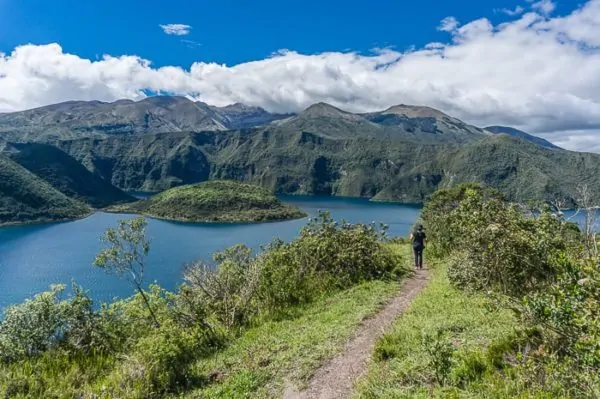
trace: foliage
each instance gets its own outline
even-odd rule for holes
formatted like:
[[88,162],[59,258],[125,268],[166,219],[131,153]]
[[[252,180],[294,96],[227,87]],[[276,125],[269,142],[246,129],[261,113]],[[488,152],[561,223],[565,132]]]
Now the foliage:
[[308,223],[302,230],[298,238],[289,243],[274,242],[260,258],[264,266],[262,273],[258,296],[265,313],[274,312],[288,306],[306,302],[331,290],[346,288],[363,281],[391,276],[404,273],[397,267],[400,263],[397,255],[382,243],[386,236],[386,229],[378,229],[372,225],[340,223],[335,222],[327,212],[320,212],[319,216]]
[[439,328],[435,334],[424,334],[423,339],[423,345],[429,358],[429,366],[434,372],[436,382],[440,385],[444,385],[450,375],[453,363],[453,356],[455,349],[450,341],[444,335],[444,331]]
[[215,268],[199,262],[186,270],[186,281],[177,292],[168,292],[155,285],[143,290],[144,260],[149,248],[143,217],[119,223],[119,227],[106,231],[104,238],[109,245],[99,253],[96,264],[118,275],[129,278],[137,292],[130,298],[103,305],[97,311],[87,296],[76,286],[69,300],[59,300],[60,287],[10,309],[0,327],[0,348],[4,368],[0,368],[0,397],[91,397],[156,398],[196,391],[209,397],[228,397],[259,392],[263,395],[281,388],[282,378],[291,373],[296,380],[304,381],[324,359],[341,347],[361,320],[375,312],[398,288],[394,278],[405,271],[396,263],[401,258],[396,247],[387,243],[387,235],[374,226],[337,224],[325,213],[305,228],[296,240],[286,243],[276,241],[255,256],[241,244],[214,255]]
[[[506,202],[499,198],[486,198],[480,187],[464,187],[437,194],[423,216],[426,224],[440,228],[433,237],[448,268],[448,277],[458,287],[470,290],[484,291],[493,296],[497,305],[512,309],[524,327],[506,348],[500,357],[494,356],[494,363],[509,367],[518,382],[539,388],[547,386],[557,390],[567,397],[595,397],[600,389],[600,325],[599,321],[600,278],[594,229],[595,221],[586,218],[583,232],[544,205],[534,205],[527,208]],[[584,190],[581,196],[589,206],[589,193]],[[514,359],[508,366],[504,359],[507,355]]]
[[481,290],[490,289],[517,296],[542,287],[543,282],[552,282],[562,266],[565,252],[576,247],[570,226],[563,220],[545,208],[533,210],[534,217],[527,216],[519,206],[504,201],[496,195],[488,196],[485,191],[477,187],[461,187],[450,193],[440,193],[435,199],[434,206],[429,207],[422,217],[430,229],[439,229],[430,240],[438,249],[439,254],[451,255],[449,265],[449,275],[452,281],[462,287]]
[[202,263],[197,263],[187,268],[184,274],[184,280],[188,283],[181,288],[181,294],[192,303],[194,308],[206,310],[207,314],[213,315],[229,330],[235,326],[246,325],[256,312],[256,307],[254,302],[260,279],[261,266],[257,260],[252,257],[252,250],[242,245],[236,245],[222,252],[215,254],[214,258],[217,263],[216,268]]
[[145,268],[145,258],[150,249],[150,241],[146,238],[145,229],[147,222],[143,217],[138,217],[129,221],[121,220],[117,229],[110,228],[105,231],[102,241],[109,245],[99,253],[94,261],[95,266],[105,270],[108,273],[113,273],[120,277],[124,277],[140,294],[148,310],[155,325],[159,325],[157,318],[143,289]]
[[90,214],[90,209],[84,204],[68,197],[34,174],[15,162],[0,154],[0,225],[7,224],[60,221],[80,218]]
[[108,350],[102,323],[102,316],[93,310],[91,300],[79,286],[73,285],[73,295],[67,299],[60,299],[60,294],[64,291],[65,285],[52,286],[50,291],[41,293],[21,304],[9,306],[4,313],[4,317],[0,324],[0,361],[11,362],[30,357],[39,355],[44,352],[60,346],[69,350],[89,353],[93,351],[100,352]]

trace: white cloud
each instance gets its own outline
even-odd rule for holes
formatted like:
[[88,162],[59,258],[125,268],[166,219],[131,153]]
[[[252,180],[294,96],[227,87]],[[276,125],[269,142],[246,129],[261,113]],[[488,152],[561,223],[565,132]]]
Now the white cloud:
[[510,16],[516,16],[520,15],[525,11],[524,7],[518,5],[513,9],[504,8],[500,9],[496,9],[493,11],[497,12],[500,12]]
[[550,0],[542,0],[535,2],[532,4],[532,8],[539,11],[540,12],[545,15],[549,15],[553,12],[555,8],[555,4]]
[[202,46],[202,44],[198,42],[191,40],[185,39],[181,39],[181,42],[185,44],[187,48],[197,48]]
[[159,25],[160,27],[166,34],[171,35],[183,36],[189,34],[192,28],[190,25],[182,24],[166,24],[162,25]]
[[442,20],[437,28],[438,30],[448,32],[452,32],[456,30],[458,28],[459,24],[458,20],[454,17],[452,16],[448,16],[450,17],[447,17]]
[[421,48],[403,52],[383,48],[369,55],[350,52],[332,52],[308,55],[286,50],[276,52],[264,59],[231,66],[207,62],[195,62],[190,68],[170,67],[154,68],[149,61],[134,56],[104,57],[92,60],[66,53],[58,44],[18,46],[9,54],[0,54],[0,111],[12,111],[74,99],[112,101],[122,98],[139,99],[145,97],[144,90],[177,94],[219,105],[241,102],[279,112],[298,111],[315,102],[324,101],[350,111],[373,111],[400,103],[429,105],[478,126],[503,124],[541,135],[566,148],[600,151],[600,0],[591,0],[569,15],[554,18],[535,12],[528,12],[511,21],[496,26],[486,19],[480,19],[452,28],[450,42],[430,44]]

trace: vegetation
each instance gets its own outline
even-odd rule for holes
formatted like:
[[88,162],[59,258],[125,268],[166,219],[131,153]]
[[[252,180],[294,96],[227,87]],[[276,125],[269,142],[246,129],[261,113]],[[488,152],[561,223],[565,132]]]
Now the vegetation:
[[[280,392],[285,378],[303,381],[323,358],[331,355],[340,348],[363,318],[375,312],[397,287],[397,278],[405,273],[396,248],[387,243],[386,230],[364,225],[337,224],[325,213],[304,228],[297,239],[288,243],[275,241],[254,257],[244,246],[236,246],[215,255],[215,268],[209,268],[201,263],[190,266],[186,272],[186,281],[176,293],[167,292],[156,286],[140,290],[131,298],[93,309],[91,300],[77,287],[71,297],[63,298],[59,286],[22,304],[9,307],[0,323],[0,396],[21,398],[45,397],[156,398],[188,392],[189,397],[250,397],[273,396]],[[101,265],[111,265],[115,271],[131,271],[135,263],[142,262],[147,249],[143,235],[143,220],[137,219],[108,232],[109,247],[99,255]]]
[[147,216],[158,218],[187,222],[259,222],[300,218],[307,215],[295,207],[283,204],[272,194],[261,187],[230,181],[211,181],[192,185],[182,186],[167,190],[147,200],[143,200],[130,205],[108,208],[109,211],[140,213]]
[[[600,278],[595,241],[577,227],[544,205],[526,207],[506,202],[498,192],[471,185],[436,193],[421,214],[429,233],[431,254],[437,257],[438,266],[433,283],[415,303],[408,315],[400,319],[395,329],[379,343],[374,364],[369,375],[362,383],[358,395],[365,397],[528,397],[595,398],[600,394]],[[423,346],[416,345],[419,338],[423,338]]]
[[534,199],[548,200],[558,197],[567,199],[567,206],[575,205],[575,182],[587,182],[593,197],[600,197],[600,157],[596,154],[570,152],[556,148],[545,141],[505,127],[490,127],[491,132],[508,132],[498,135],[470,125],[430,108],[399,105],[383,111],[366,114],[352,114],[325,104],[316,104],[295,116],[272,115],[263,110],[241,105],[219,108],[177,97],[154,97],[139,102],[119,101],[114,103],[72,102],[0,116],[0,135],[4,140],[51,143],[76,159],[96,176],[124,190],[158,192],[177,186],[211,180],[235,180],[259,185],[277,193],[352,196],[373,198],[377,200],[421,203],[436,190],[462,183],[477,182],[499,189],[509,200],[523,202]]
[[496,398],[519,397],[506,392],[503,396],[501,391],[495,393],[486,387],[486,375],[494,376],[498,369],[494,362],[502,359],[502,352],[495,353],[491,344],[510,337],[518,323],[511,311],[492,309],[489,299],[484,295],[466,293],[452,286],[449,282],[444,264],[435,265],[429,284],[413,302],[408,311],[399,318],[389,332],[377,343],[368,374],[358,382],[354,397],[359,398],[387,399],[391,398],[476,397]]
[[9,224],[47,222],[77,219],[88,215],[91,211],[86,205],[68,197],[54,188],[46,182],[16,163],[0,154],[0,225]]
[[92,173],[76,160],[57,148],[49,145],[32,143],[26,144],[11,144],[8,151],[10,158],[50,184],[56,189],[69,197],[88,204],[96,209],[119,203],[131,202],[135,199],[103,179]]
[[55,143],[61,148],[112,184],[127,190],[159,191],[183,184],[193,184],[200,181],[225,179],[257,184],[277,193],[366,197],[379,200],[421,203],[436,190],[462,183],[477,182],[499,189],[509,200],[523,202],[535,199],[549,200],[558,197],[567,199],[566,207],[575,205],[576,182],[587,182],[594,197],[600,197],[600,155],[553,150],[509,136],[465,133],[470,139],[466,141],[432,140],[436,137],[419,141],[403,130],[394,134],[373,136],[362,131],[363,122],[350,131],[347,118],[337,125],[337,118],[327,116],[325,124],[320,117],[307,119],[311,130],[301,129],[298,121],[283,122],[276,126],[248,131],[177,133],[142,136],[112,137],[100,140],[84,139]]

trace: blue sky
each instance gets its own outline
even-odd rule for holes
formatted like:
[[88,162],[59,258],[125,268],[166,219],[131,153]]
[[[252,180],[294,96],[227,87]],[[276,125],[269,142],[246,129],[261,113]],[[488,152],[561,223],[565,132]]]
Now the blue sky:
[[[448,34],[435,29],[444,17],[453,16],[463,23],[486,16],[494,25],[510,17],[497,10],[528,6],[527,2],[510,0],[468,0],[448,1],[426,0],[412,1],[390,0],[371,2],[352,0],[310,0],[298,1],[256,0],[252,1],[216,0],[207,1],[197,0],[142,1],[126,0],[0,0],[0,51],[8,52],[18,45],[29,43],[42,44],[57,42],[67,52],[91,59],[107,53],[113,55],[134,54],[150,60],[157,66],[178,65],[188,67],[197,60],[231,64],[262,59],[280,49],[289,49],[304,53],[352,50],[366,52],[375,47],[393,47],[402,50],[432,42],[448,40]],[[173,23],[192,25],[191,33],[186,38],[165,35],[158,25]],[[556,14],[568,14],[580,1],[565,0],[557,3]],[[181,39],[197,42],[202,46],[188,46]]]
[[[287,2],[280,1],[186,0],[155,1],[111,0],[0,0],[0,112],[11,112],[69,100],[113,101],[124,98],[140,100],[150,93],[170,93],[220,106],[238,102],[263,107],[272,112],[297,112],[321,100],[354,113],[381,110],[399,103],[431,106],[476,126],[507,125],[539,135],[565,148],[600,152],[600,0],[473,0],[401,2],[388,0],[370,3],[347,0]],[[160,27],[171,23],[189,27],[183,35],[168,34]]]

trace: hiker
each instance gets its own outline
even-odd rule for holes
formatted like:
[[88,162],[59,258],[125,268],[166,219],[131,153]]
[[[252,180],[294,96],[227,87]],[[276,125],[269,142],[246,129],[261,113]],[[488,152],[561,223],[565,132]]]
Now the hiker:
[[416,230],[410,234],[410,239],[412,243],[413,247],[414,254],[415,260],[415,266],[418,270],[423,268],[423,250],[425,249],[426,239],[426,235],[421,224],[419,224]]

